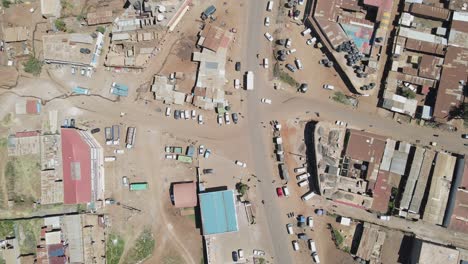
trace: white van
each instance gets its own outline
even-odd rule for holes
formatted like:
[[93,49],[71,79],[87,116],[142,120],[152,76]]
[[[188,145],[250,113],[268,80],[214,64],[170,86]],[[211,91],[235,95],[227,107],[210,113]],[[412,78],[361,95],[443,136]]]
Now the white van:
[[316,251],[316,246],[315,242],[311,239],[308,240],[309,245],[309,249],[310,248],[312,252],[316,252],[317,250]]
[[309,28],[305,29],[305,30],[301,32],[302,36],[304,36],[311,33],[311,29]]
[[166,114],[165,112],[166,116],[170,116],[171,114],[171,108],[169,107],[166,108]]
[[300,60],[299,59],[295,59],[295,63],[298,69],[301,70],[303,69],[303,66]]
[[272,11],[273,5],[273,1],[268,1],[267,5],[267,9],[265,10],[269,11]]
[[299,243],[295,240],[293,240],[292,243],[294,251],[298,251],[300,248],[299,247]]
[[304,173],[308,170],[307,169],[306,167],[298,167],[300,168],[295,168],[294,171],[296,173]]
[[282,187],[284,196],[288,197],[290,194],[289,190],[288,190],[287,186],[284,186]]
[[307,179],[305,180],[301,180],[303,181],[298,182],[298,186],[301,187],[303,187],[308,186],[308,182],[309,183]]
[[306,201],[314,197],[315,195],[316,194],[312,191],[310,191],[308,192],[301,197],[302,200],[305,201]]
[[265,69],[268,69],[269,65],[269,63],[268,58],[264,58],[263,61],[263,65]]
[[326,89],[330,90],[334,90],[334,86],[332,85],[327,84],[323,85],[323,88]]
[[308,173],[304,173],[296,176],[297,181],[299,181],[306,180],[309,176],[310,178],[310,174]]
[[286,226],[288,234],[294,234],[293,227],[294,226],[290,223],[289,222]]

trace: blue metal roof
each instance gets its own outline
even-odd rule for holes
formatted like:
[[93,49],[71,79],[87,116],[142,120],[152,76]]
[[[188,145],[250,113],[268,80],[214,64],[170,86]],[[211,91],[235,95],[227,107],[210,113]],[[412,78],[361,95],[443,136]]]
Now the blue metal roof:
[[203,229],[203,234],[207,235],[238,231],[238,226],[235,202],[234,199],[234,193],[231,189],[230,190],[222,191],[203,193],[199,193],[199,198],[201,210],[201,214]]

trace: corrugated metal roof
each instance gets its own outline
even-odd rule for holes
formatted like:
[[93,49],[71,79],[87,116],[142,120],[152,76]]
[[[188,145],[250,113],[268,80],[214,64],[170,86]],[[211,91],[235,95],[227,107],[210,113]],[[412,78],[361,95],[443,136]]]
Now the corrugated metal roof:
[[72,263],[76,262],[77,263],[84,263],[84,254],[83,245],[82,232],[81,215],[66,215],[63,219],[64,227],[64,231],[66,238],[67,243],[68,241],[69,261]]
[[237,232],[239,229],[238,225],[236,208],[234,196],[234,192],[230,189],[225,191],[221,191],[204,193],[199,194],[203,232],[204,235],[210,235],[231,232]]

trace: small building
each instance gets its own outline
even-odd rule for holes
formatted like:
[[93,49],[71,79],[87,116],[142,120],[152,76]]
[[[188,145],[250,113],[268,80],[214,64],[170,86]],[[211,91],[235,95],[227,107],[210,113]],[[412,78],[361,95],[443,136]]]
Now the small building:
[[3,39],[6,43],[15,42],[26,41],[29,37],[30,33],[28,28],[26,27],[11,27],[7,28],[3,28]]
[[61,4],[61,0],[41,0],[41,12],[42,16],[46,18],[50,18],[54,17],[56,18],[60,18],[61,14],[61,10],[62,8]]
[[131,183],[130,186],[130,190],[132,191],[136,191],[147,190],[149,185],[148,184],[147,182],[142,182],[138,183]]
[[193,207],[197,206],[198,201],[197,200],[196,182],[187,182],[185,183],[178,183],[174,184],[173,188],[174,204],[176,208],[182,208]]
[[340,224],[346,226],[350,226],[351,224],[351,218],[345,217],[340,217]]
[[223,191],[219,191],[203,193],[199,194],[200,207],[202,223],[202,231],[204,236],[233,232],[237,232],[239,229],[234,194],[234,190],[225,190]]

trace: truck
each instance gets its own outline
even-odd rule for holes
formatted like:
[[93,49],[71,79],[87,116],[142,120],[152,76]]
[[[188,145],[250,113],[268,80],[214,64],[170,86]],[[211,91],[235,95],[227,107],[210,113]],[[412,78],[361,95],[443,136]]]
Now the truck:
[[112,132],[112,128],[110,127],[105,127],[105,135],[106,145],[111,145],[113,141]]
[[130,190],[132,191],[136,191],[147,190],[148,188],[148,183],[146,182],[140,182],[136,183],[131,183],[130,186]]
[[120,129],[119,125],[113,125],[112,128],[112,136],[113,144],[115,145],[119,145],[120,141]]
[[195,153],[195,147],[191,145],[192,146],[188,146],[186,151],[186,155],[190,157],[193,157]]
[[216,10],[215,6],[212,5],[205,9],[205,10],[202,14],[201,16],[202,20],[205,20],[211,16],[216,12]]
[[302,200],[305,201],[309,200],[310,199],[315,196],[315,193],[312,191],[310,191],[308,192],[301,197]]
[[246,78],[246,85],[245,83],[246,90],[253,90],[254,88],[254,73],[252,71],[248,71],[246,74],[245,80]]
[[281,163],[280,165],[279,163],[280,173],[280,177],[287,182],[288,180],[289,182],[289,175],[286,164],[285,163]]
[[136,128],[134,127],[129,127],[127,128],[126,141],[126,148],[129,149],[133,147],[135,142],[136,130]]
[[75,94],[84,95],[88,95],[90,94],[89,89],[78,86],[77,86],[73,88],[72,93]]

